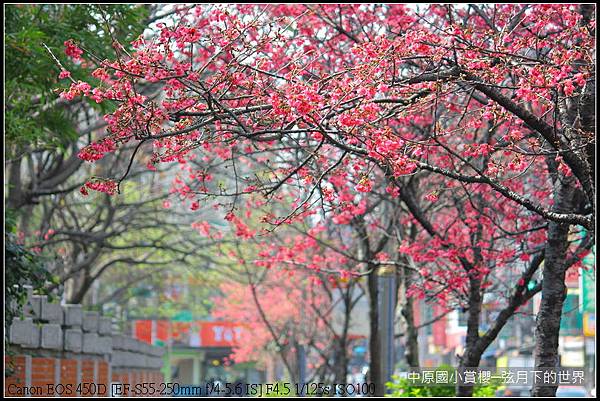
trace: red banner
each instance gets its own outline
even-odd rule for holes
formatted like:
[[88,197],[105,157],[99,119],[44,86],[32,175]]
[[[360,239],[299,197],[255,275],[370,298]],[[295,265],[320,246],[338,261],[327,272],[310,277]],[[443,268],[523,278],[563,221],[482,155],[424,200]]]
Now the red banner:
[[148,343],[152,343],[152,320],[136,320],[134,327],[134,338],[138,339]]

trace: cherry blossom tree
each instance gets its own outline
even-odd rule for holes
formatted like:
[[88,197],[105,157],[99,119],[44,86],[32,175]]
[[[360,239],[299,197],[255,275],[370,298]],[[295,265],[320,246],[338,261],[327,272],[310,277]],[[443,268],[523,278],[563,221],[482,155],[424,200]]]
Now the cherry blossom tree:
[[[413,284],[408,295],[428,299],[451,310],[459,309],[467,315],[467,332],[464,352],[459,357],[459,367],[464,368],[478,367],[483,353],[496,338],[509,319],[514,315],[542,289],[542,284],[537,283],[541,266],[544,261],[547,223],[541,218],[531,218],[507,198],[496,198],[493,193],[468,190],[463,186],[445,188],[449,195],[434,199],[429,208],[421,204],[419,211],[427,211],[417,216],[427,228],[409,241],[404,241],[398,249],[405,257],[403,261],[418,268],[420,275],[413,277]],[[572,247],[565,262],[566,269],[580,267],[583,256],[589,252],[590,240],[582,231],[572,237],[585,239],[577,246]],[[485,299],[493,303],[497,316],[487,329],[482,329],[482,311]],[[471,396],[474,388],[467,386],[457,386],[457,396]]]
[[[313,377],[325,383],[337,383],[345,380],[348,369],[352,322],[363,318],[354,314],[354,308],[365,292],[359,281],[361,277],[350,274],[354,261],[346,260],[328,246],[302,233],[283,232],[279,230],[266,238],[254,236],[232,243],[220,242],[221,259],[216,261],[217,269],[226,279],[220,286],[221,294],[216,300],[213,315],[218,318],[243,322],[249,326],[248,334],[234,351],[233,360],[239,362],[253,360],[264,362],[274,354],[280,357],[291,377],[298,380],[298,354],[300,346],[305,348]],[[239,222],[232,221],[231,235],[240,234]],[[242,231],[247,234],[252,231],[248,228]]]
[[[346,280],[335,281],[336,288],[332,288],[329,280],[320,280],[312,274],[295,274],[292,278],[289,271],[275,268],[261,271],[246,278],[252,282],[240,283],[230,280],[224,282],[220,288],[222,295],[215,300],[213,316],[220,318],[244,322],[248,329],[247,335],[234,350],[231,359],[235,362],[257,361],[263,363],[274,356],[280,357],[293,380],[298,380],[298,353],[301,346],[307,350],[307,366],[312,374],[306,379],[310,382],[336,383],[340,380],[344,381],[348,370],[349,354],[351,343],[347,322],[341,328],[333,326],[334,316],[334,308],[339,304],[350,307],[344,313],[343,320],[349,322],[354,293]],[[343,297],[338,298],[333,294],[337,292]]]
[[[356,192],[370,193],[378,180],[387,179],[391,195],[398,195],[425,232],[430,235],[436,252],[464,271],[475,298],[485,281],[486,267],[483,242],[495,241],[507,247],[525,243],[518,253],[532,253],[531,243],[543,244],[542,300],[536,328],[536,367],[558,367],[558,332],[565,291],[564,276],[572,255],[580,256],[569,240],[579,225],[587,230],[587,244],[593,243],[594,216],[595,32],[594,6],[583,5],[505,5],[431,5],[410,7],[401,5],[294,5],[180,6],[177,17],[158,26],[160,34],[152,40],[136,39],[132,53],[115,41],[116,59],[107,61],[84,50],[79,56],[93,59],[99,67],[91,74],[103,83],[93,88],[85,81],[76,81],[60,95],[67,100],[80,96],[119,104],[115,112],[107,115],[107,136],[81,150],[79,157],[93,162],[129,143],[137,144],[131,161],[142,147],[152,144],[152,164],[178,161],[187,174],[203,183],[210,174],[206,168],[194,169],[190,161],[200,157],[205,168],[218,161],[232,167],[233,187],[222,186],[214,193],[175,182],[175,189],[186,201],[197,202],[210,196],[229,199],[227,218],[238,227],[240,236],[250,236],[236,212],[248,193],[262,193],[265,202],[276,203],[283,187],[296,188],[291,212],[263,216],[265,224],[284,225],[316,206],[319,200],[336,201],[332,186],[354,183]],[[452,200],[453,187],[467,194],[448,216],[465,221],[461,230],[445,225],[449,236],[436,234],[439,230],[404,188],[413,175],[430,188],[427,201]],[[494,231],[500,224],[468,223],[473,218],[521,225],[509,228],[523,239],[499,239]],[[88,188],[116,194],[126,174],[117,180],[97,178],[87,184]],[[138,91],[140,84],[164,82],[162,98],[151,100]],[[534,395],[554,395],[556,387],[534,387]],[[447,247],[469,240],[469,251],[464,253]],[[238,175],[240,165],[253,166],[253,175]],[[340,165],[352,172],[344,177],[334,173]],[[331,220],[337,224],[343,222],[344,210]],[[478,332],[468,334],[475,343],[480,340]],[[534,221],[548,227],[535,231]],[[500,207],[489,214],[484,208]],[[501,209],[500,200],[511,205]]]

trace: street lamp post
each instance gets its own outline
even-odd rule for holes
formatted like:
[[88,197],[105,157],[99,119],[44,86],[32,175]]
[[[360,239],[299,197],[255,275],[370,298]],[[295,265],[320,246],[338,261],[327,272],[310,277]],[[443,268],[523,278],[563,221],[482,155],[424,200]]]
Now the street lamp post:
[[306,355],[304,346],[298,343],[297,342],[296,348],[297,352],[298,370],[298,377],[300,392],[299,396],[305,396],[304,389],[304,385],[306,382]]
[[396,296],[396,271],[394,266],[384,266],[379,268],[378,273],[378,278],[380,289],[380,296],[378,304],[380,311],[381,355],[381,373],[383,374],[384,382],[390,381],[394,370],[395,361],[394,348],[394,316]]

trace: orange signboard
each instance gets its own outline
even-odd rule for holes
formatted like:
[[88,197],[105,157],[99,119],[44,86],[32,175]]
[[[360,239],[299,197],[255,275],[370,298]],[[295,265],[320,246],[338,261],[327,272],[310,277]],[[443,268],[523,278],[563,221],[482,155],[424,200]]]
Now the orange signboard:
[[170,339],[177,343],[184,345],[195,347],[231,347],[236,345],[241,339],[244,334],[245,329],[242,324],[231,322],[211,322],[203,321],[183,322],[163,320],[136,320],[134,323],[134,337],[151,344],[158,344],[162,345],[167,344]]
[[230,347],[235,345],[240,341],[244,331],[244,327],[236,323],[226,322],[198,322],[200,327],[200,346],[207,347]]

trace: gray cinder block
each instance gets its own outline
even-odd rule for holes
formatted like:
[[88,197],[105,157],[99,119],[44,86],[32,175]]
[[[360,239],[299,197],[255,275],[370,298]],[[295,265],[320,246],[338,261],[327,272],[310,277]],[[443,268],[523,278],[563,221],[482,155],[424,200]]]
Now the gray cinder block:
[[137,342],[134,338],[130,337],[126,337],[125,340],[124,345],[124,349],[130,351],[135,351],[137,348]]
[[163,359],[159,357],[156,357],[152,358],[152,362],[153,361],[151,366],[150,367],[157,369],[158,369],[162,368],[163,364]]
[[109,317],[99,317],[98,326],[98,333],[101,335],[110,335],[112,331],[112,319]]
[[82,327],[84,332],[91,332],[96,333],[98,330],[99,317],[99,313],[97,312],[85,312],[83,318],[83,323]]
[[135,353],[134,362],[134,366],[137,367],[143,367],[145,363],[145,356],[141,354],[137,353]]
[[111,365],[113,368],[118,367],[120,366],[121,362],[121,352],[118,350],[113,349],[113,351],[111,357]]
[[83,348],[83,332],[79,329],[65,329],[64,334],[64,350],[69,351],[76,353],[80,353]]
[[64,325],[73,327],[74,326],[80,327],[83,323],[83,311],[81,305],[68,304],[62,306],[64,314]]
[[101,353],[98,342],[99,342],[99,335],[96,333],[83,333],[83,347],[82,349],[83,353],[97,354]]
[[162,357],[165,353],[165,348],[161,347],[153,347],[154,349],[154,355],[159,356],[157,357]]
[[145,349],[145,354],[152,356],[154,356],[154,347],[152,345],[148,344],[146,344]]
[[63,338],[61,326],[58,324],[44,324],[41,328],[41,347],[47,349],[54,349],[58,350],[63,348]]
[[121,334],[117,334],[119,335],[113,335],[112,338],[112,348],[115,349],[121,350],[125,349],[125,341],[126,337]]
[[46,300],[42,300],[41,305],[41,320],[47,321],[51,323],[56,323],[54,324],[62,325],[64,320],[63,311],[62,307],[58,304],[50,303]]
[[133,340],[130,344],[130,346],[129,351],[134,352],[137,354],[139,354],[141,350],[140,344],[138,340],[133,339]]
[[158,358],[150,356],[146,356],[145,368],[147,368],[152,369],[157,367],[157,360]]
[[113,355],[112,358],[113,366],[117,366],[122,367],[132,366],[133,360],[133,354],[127,351],[121,351]]
[[38,348],[40,345],[40,329],[38,325],[34,323],[32,319],[30,318],[21,319],[15,318],[11,325],[9,339],[11,343],[20,345],[27,348]]
[[144,342],[139,346],[139,350],[138,352],[142,354],[147,355],[148,353],[148,344]]
[[23,307],[23,313],[25,317],[30,317],[38,320],[41,316],[41,310],[42,302],[47,302],[47,297],[40,295],[30,295],[27,299]]
[[125,351],[118,354],[120,354],[117,360],[114,364],[115,366],[128,367],[139,367],[143,366],[144,360],[144,356],[135,352]]
[[27,297],[30,298],[33,296],[33,287],[30,285],[23,285],[22,287],[27,293]]
[[99,336],[99,338],[97,344],[97,349],[98,353],[105,354],[110,354],[112,351],[112,338],[109,336]]

